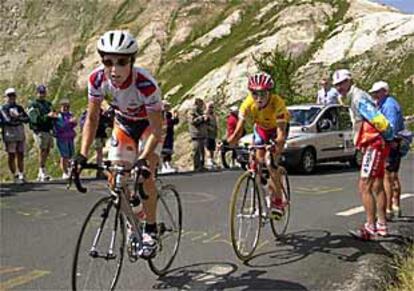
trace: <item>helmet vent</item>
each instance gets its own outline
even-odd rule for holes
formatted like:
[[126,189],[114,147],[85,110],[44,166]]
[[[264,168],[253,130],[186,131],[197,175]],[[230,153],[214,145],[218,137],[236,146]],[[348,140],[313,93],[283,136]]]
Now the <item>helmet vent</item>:
[[129,48],[135,43],[133,42],[135,41],[131,40],[127,47],[128,48]]
[[111,33],[109,36],[110,40],[110,44],[112,47],[113,43],[114,33]]
[[125,38],[125,35],[122,33],[120,37],[119,44],[118,46],[121,46]]

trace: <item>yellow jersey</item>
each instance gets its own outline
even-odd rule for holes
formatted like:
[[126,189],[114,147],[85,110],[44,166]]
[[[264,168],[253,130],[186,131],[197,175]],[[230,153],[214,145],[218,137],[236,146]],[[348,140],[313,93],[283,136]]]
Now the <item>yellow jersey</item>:
[[290,114],[286,106],[284,100],[280,96],[271,94],[269,100],[267,104],[264,108],[260,109],[258,108],[254,99],[250,93],[246,98],[241,105],[239,110],[239,114],[241,118],[245,118],[251,116],[255,124],[265,129],[272,129],[277,127],[277,122],[288,122],[290,118]]

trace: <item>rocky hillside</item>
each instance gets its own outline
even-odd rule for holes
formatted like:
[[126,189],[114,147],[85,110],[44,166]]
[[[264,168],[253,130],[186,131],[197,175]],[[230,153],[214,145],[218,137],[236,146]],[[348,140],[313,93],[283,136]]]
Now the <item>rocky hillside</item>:
[[84,95],[87,75],[99,61],[95,48],[96,38],[105,31],[114,28],[128,29],[137,37],[141,51],[136,63],[150,69],[160,82],[166,98],[182,109],[188,108],[192,101],[188,96],[200,97],[209,100],[214,100],[223,107],[236,103],[246,94],[245,82],[247,74],[257,69],[254,59],[277,51],[292,59],[294,71],[288,77],[296,96],[314,96],[319,78],[331,74],[334,69],[348,66],[354,73],[356,81],[366,88],[375,80],[382,79],[389,81],[408,114],[414,112],[414,15],[404,14],[394,9],[365,0],[246,0],[214,0],[195,1],[187,0],[64,0],[60,1],[42,0],[2,0],[0,7],[0,90],[10,86],[17,87],[23,96],[31,94],[36,83],[43,82],[49,85],[54,101],[66,94],[72,101],[74,110],[78,112],[86,102]]

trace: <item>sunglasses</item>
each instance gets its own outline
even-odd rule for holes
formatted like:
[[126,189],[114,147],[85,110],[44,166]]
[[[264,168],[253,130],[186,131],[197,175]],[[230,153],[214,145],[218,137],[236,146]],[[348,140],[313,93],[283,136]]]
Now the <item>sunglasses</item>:
[[102,59],[102,63],[103,63],[105,67],[112,67],[116,65],[116,66],[120,66],[123,67],[129,64],[130,64],[130,58],[118,58],[115,63],[110,59]]
[[258,98],[264,98],[268,96],[269,92],[268,91],[264,91],[263,90],[259,91],[251,91],[253,98],[257,99]]

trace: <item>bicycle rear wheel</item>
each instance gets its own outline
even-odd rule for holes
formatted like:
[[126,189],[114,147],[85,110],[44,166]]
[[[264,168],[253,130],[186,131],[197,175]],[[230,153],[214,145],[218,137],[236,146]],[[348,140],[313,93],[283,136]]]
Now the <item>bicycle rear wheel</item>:
[[233,190],[230,207],[230,229],[232,245],[235,252],[238,258],[244,261],[249,259],[253,254],[258,244],[260,234],[262,225],[262,211],[261,200],[257,183],[251,176],[250,172],[247,171],[240,176]]
[[284,206],[284,212],[283,216],[279,219],[270,219],[271,228],[273,233],[276,238],[279,238],[284,235],[287,229],[289,223],[290,217],[290,203],[291,205],[290,196],[290,186],[287,171],[284,169],[282,169],[280,177],[281,181],[282,195],[282,202]]
[[164,185],[158,193],[157,208],[158,247],[156,256],[148,261],[150,269],[156,274],[160,276],[164,275],[168,270],[177,254],[180,242],[182,230],[182,210],[181,201],[178,193],[172,185]]
[[125,241],[125,229],[124,220],[119,211],[119,207],[115,205],[113,197],[104,197],[95,204],[87,216],[82,227],[77,243],[74,256],[72,268],[72,290],[113,290],[117,283],[120,273],[123,261]]

